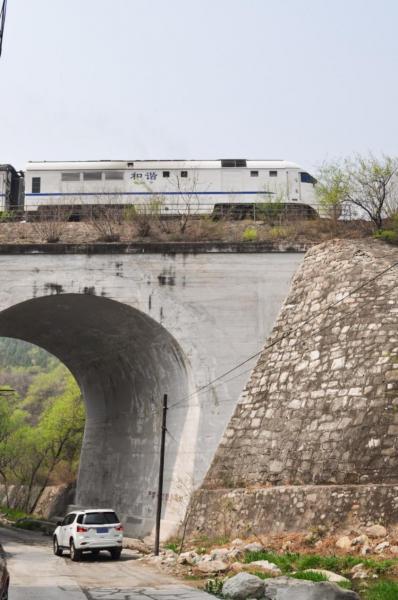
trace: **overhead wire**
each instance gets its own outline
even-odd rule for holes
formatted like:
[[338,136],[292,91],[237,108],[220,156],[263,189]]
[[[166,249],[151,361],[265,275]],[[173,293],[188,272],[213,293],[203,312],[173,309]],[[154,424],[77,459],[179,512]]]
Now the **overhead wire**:
[[[265,351],[271,348],[284,339],[285,339],[300,329],[304,326],[341,303],[345,300],[383,276],[394,268],[398,266],[398,260],[359,285],[342,297],[331,303],[323,309],[317,312],[306,319],[297,326],[289,329],[282,335],[276,338],[262,349],[221,374],[206,384],[179,400],[169,406],[169,410],[179,405],[193,397],[203,392],[217,382],[246,364],[250,361],[257,357]],[[395,289],[397,285],[394,285],[391,290]],[[337,320],[340,320],[340,316]]]

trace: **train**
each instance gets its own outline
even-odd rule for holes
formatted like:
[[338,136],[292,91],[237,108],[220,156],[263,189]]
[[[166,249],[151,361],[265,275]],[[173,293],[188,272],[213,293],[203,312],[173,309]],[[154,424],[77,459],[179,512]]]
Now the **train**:
[[278,204],[296,213],[304,211],[308,215],[317,215],[316,179],[298,164],[284,160],[221,159],[217,160],[149,160],[119,161],[115,160],[79,161],[34,161],[28,162],[25,171],[18,171],[10,165],[0,165],[0,211],[16,211],[28,217],[42,214],[53,208],[64,207],[76,220],[89,209],[112,206],[121,208],[131,206],[138,210],[145,210],[155,205],[162,215],[173,216],[188,212],[192,215],[216,215],[232,213],[243,216],[254,207],[273,204]]

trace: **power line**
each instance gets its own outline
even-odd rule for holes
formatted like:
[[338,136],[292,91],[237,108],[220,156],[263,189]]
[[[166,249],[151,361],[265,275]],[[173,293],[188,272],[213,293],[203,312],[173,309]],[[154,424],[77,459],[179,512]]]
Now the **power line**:
[[[351,315],[357,312],[358,307],[357,307],[343,315],[341,315],[333,321],[322,327],[315,330],[313,333],[319,333],[328,329],[333,326],[340,321],[345,319]],[[252,371],[254,369],[250,368],[242,371],[230,378],[224,381],[219,381],[216,387],[222,384],[226,384],[235,379],[243,375]],[[199,408],[203,406],[204,403],[200,404],[186,404],[176,403],[172,406],[181,408],[186,407],[195,407]],[[379,297],[385,297],[389,294],[397,289],[397,285],[395,284]],[[264,363],[258,363],[259,366]],[[267,350],[266,346],[263,350]]]
[[[305,320],[296,327],[291,328],[286,332],[271,342],[256,353],[218,376],[206,384],[184,397],[180,400],[169,406],[169,410],[181,404],[192,397],[204,391],[215,383],[222,379],[261,354],[300,329],[305,325],[317,318],[322,314],[327,312],[342,302],[387,273],[397,266],[398,266],[398,261],[384,269],[355,288],[338,300],[332,303]],[[395,286],[391,289],[395,289]]]

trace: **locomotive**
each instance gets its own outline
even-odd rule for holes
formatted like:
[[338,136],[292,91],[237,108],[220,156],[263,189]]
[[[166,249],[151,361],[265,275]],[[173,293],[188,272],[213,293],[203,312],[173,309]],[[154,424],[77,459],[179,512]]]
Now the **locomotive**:
[[77,216],[87,209],[100,206],[133,207],[139,210],[144,210],[155,202],[161,214],[173,216],[188,212],[193,215],[212,215],[238,211],[241,215],[259,205],[277,203],[297,212],[303,210],[310,214],[317,215],[317,204],[315,190],[316,179],[296,163],[283,160],[222,159],[218,160],[148,160],[118,161],[112,160],[60,162],[50,161],[28,163],[24,172],[18,172],[10,165],[0,166],[0,210],[23,210],[26,216],[43,213],[53,207],[63,207]]

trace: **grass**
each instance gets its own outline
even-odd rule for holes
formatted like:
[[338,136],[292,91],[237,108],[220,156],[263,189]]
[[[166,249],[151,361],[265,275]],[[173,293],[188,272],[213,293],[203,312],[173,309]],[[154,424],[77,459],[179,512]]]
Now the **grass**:
[[398,583],[391,582],[387,581],[380,581],[369,588],[365,593],[365,600],[397,600],[398,596]]
[[365,569],[369,570],[379,575],[386,574],[390,569],[398,564],[398,559],[389,559],[377,560],[354,556],[340,556],[334,555],[328,556],[324,556],[313,554],[304,555],[293,553],[278,554],[275,552],[248,552],[245,557],[244,562],[249,563],[259,560],[267,560],[277,565],[284,574],[289,574],[295,571],[301,572],[310,569],[324,569],[339,573],[347,573],[357,564],[363,564]]
[[2,506],[0,506],[0,513],[4,515],[5,515],[5,517],[11,521],[16,521],[19,519],[28,518],[31,516],[21,510],[9,508]]

